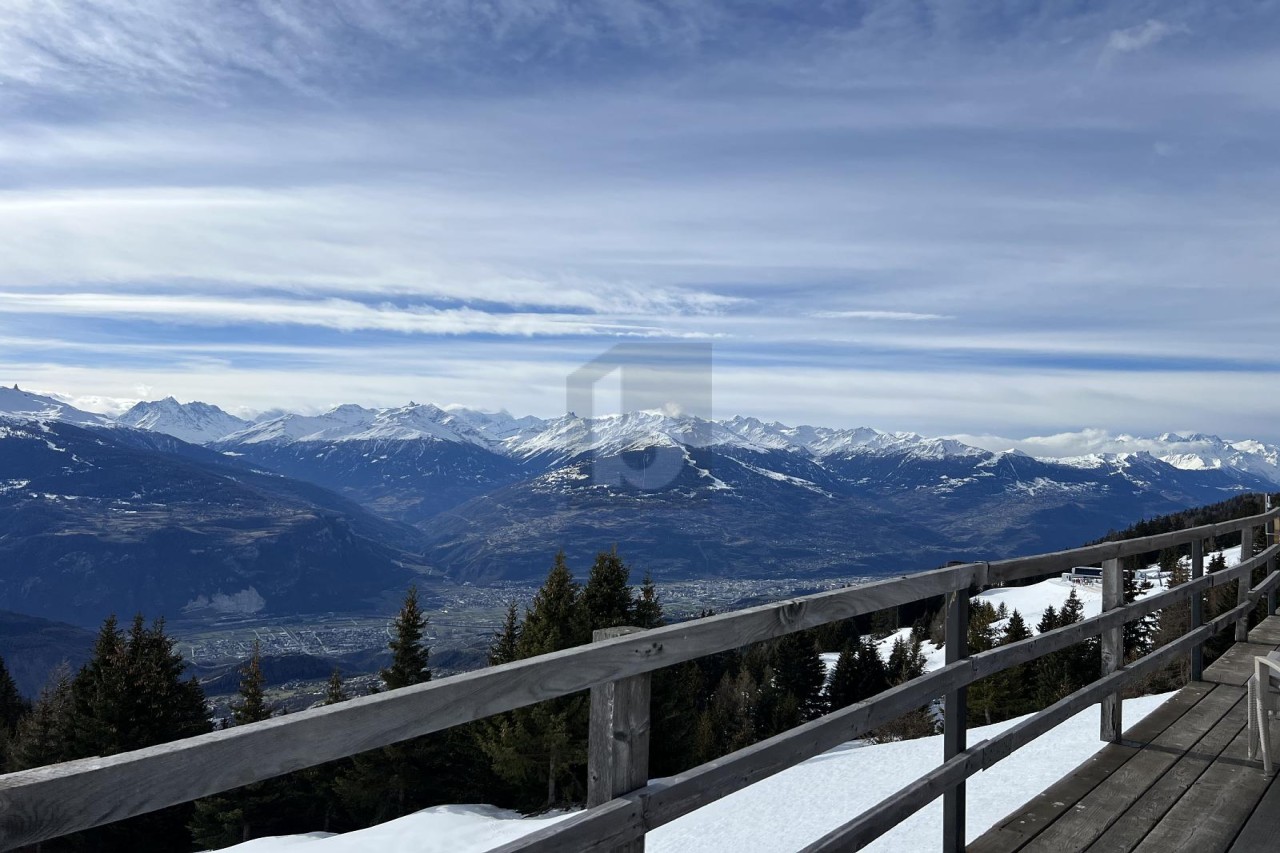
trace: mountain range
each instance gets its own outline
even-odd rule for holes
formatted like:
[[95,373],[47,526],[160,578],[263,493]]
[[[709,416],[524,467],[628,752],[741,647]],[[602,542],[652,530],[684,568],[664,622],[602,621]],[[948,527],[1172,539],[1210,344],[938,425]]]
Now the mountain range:
[[252,422],[210,405],[163,400],[138,404],[115,419],[15,388],[0,388],[0,547],[17,571],[0,570],[0,607],[80,621],[127,589],[163,608],[304,609],[374,598],[423,573],[438,572],[457,581],[537,580],[559,548],[580,568],[596,551],[617,546],[631,562],[659,578],[871,576],[924,569],[952,559],[990,559],[1075,545],[1145,517],[1280,487],[1280,448],[1257,441],[1199,435],[1112,439],[1135,450],[1053,458],[984,449],[959,440],[872,429],[793,426],[744,416],[715,420],[654,410],[585,418],[570,413],[552,420],[420,403],[376,410],[347,403],[318,415],[280,414]]

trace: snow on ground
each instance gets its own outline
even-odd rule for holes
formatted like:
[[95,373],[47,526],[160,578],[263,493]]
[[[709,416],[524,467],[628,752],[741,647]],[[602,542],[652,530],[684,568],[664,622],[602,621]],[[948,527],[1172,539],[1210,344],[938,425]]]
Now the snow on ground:
[[[845,744],[709,805],[648,834],[646,849],[652,853],[686,853],[690,850],[733,853],[782,853],[810,843],[908,784],[942,762],[941,736],[879,745]],[[531,818],[483,804],[435,807],[373,828],[336,836],[320,834],[263,839],[229,848],[240,853],[469,853],[487,850],[564,818],[565,814]],[[970,841],[1094,754],[1104,745],[1098,740],[1098,710],[1093,706],[1019,750],[989,770],[972,777],[967,784],[968,836]],[[941,844],[941,804],[938,800],[865,849],[879,853],[937,850]],[[1124,701],[1125,724],[1130,726],[1168,699],[1168,694]],[[975,744],[1012,726],[1016,720],[971,730],[969,740]]]

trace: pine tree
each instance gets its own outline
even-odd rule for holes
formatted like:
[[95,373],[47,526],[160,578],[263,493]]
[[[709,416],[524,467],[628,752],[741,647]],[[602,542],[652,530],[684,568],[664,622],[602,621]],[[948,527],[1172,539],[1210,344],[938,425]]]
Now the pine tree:
[[251,657],[240,670],[239,701],[232,706],[234,726],[263,721],[270,718],[272,714],[265,697],[265,680],[261,666],[261,653],[259,641],[255,640],[252,647]]
[[69,667],[64,663],[53,671],[30,712],[19,721],[14,739],[8,754],[6,767],[10,771],[29,769],[67,760],[73,756],[69,751],[73,721],[72,678]]
[[323,703],[325,705],[332,705],[347,701],[350,697],[344,686],[340,670],[335,668],[332,672],[327,683],[326,692],[326,697]]
[[[306,774],[301,774],[249,784],[225,793],[197,801],[190,826],[192,837],[197,844],[206,849],[214,849],[269,835],[278,835],[307,829],[306,823],[299,820],[304,810],[300,801],[304,795],[300,785]],[[265,678],[262,670],[260,644],[255,639],[250,658],[241,666],[237,700],[231,705],[232,715],[228,725],[238,726],[269,720],[273,713],[265,697]]]
[[888,688],[889,684],[885,665],[879,655],[874,642],[859,638],[847,644],[840,654],[828,685],[827,696],[829,707],[833,711],[870,698]]
[[[155,745],[207,732],[212,728],[205,705],[204,692],[194,678],[182,680],[184,661],[174,650],[175,642],[164,633],[164,620],[156,620],[149,629],[138,614],[127,633],[119,629],[114,616],[105,621],[96,642],[93,656],[70,683],[71,719],[68,757],[110,755]],[[193,809],[188,803],[78,834],[73,841],[101,851],[132,850],[148,845],[169,850],[190,845],[186,825]]]
[[[496,774],[517,788],[520,808],[531,810],[576,802],[586,795],[579,772],[586,760],[587,703],[581,694],[550,700],[503,715],[493,736],[485,738],[482,745]],[[589,642],[590,632],[587,608],[580,605],[581,591],[560,551],[527,612],[517,645],[520,660]],[[605,577],[597,579],[597,606],[601,606]],[[621,564],[620,560],[602,567],[609,571]]]
[[631,620],[633,611],[632,592],[629,582],[629,571],[615,549],[597,555],[590,571],[587,582],[581,592],[579,604],[582,609],[587,630],[594,630],[627,625]]
[[13,735],[20,720],[31,708],[22,696],[4,661],[0,657],[0,731],[8,735]]
[[[995,684],[995,693],[993,722],[1030,713],[1034,710],[1034,700],[1030,664],[1018,664],[993,676]],[[1031,633],[1019,611],[1015,608],[1010,615],[999,645],[1009,645],[1029,638]]]
[[[1073,692],[1096,680],[1100,676],[1101,664],[1098,638],[1094,637],[1070,647],[1062,652],[1066,679],[1067,693]],[[1082,603],[1073,587],[1058,614],[1058,625],[1064,627],[1082,621],[1084,612]]]
[[745,666],[736,674],[725,673],[717,686],[707,708],[699,719],[697,735],[697,753],[699,762],[709,761],[750,745],[758,741],[757,721],[760,693],[759,685]]
[[778,641],[775,654],[773,684],[779,690],[792,698],[794,707],[794,722],[789,718],[793,715],[789,711],[778,720],[779,724],[792,722],[782,728],[789,728],[820,716],[823,710],[822,694],[825,678],[825,672],[820,655],[809,632],[802,631],[787,635]]
[[503,625],[495,635],[490,645],[487,657],[487,666],[495,666],[517,660],[518,656],[521,627],[518,611],[518,604],[513,598],[508,604],[504,619]]
[[662,607],[656,587],[650,574],[646,572],[639,591],[632,606],[631,625],[645,629],[658,627],[664,624]]
[[[1046,654],[1035,662],[1035,707],[1044,708],[1056,702],[1070,692],[1066,662],[1066,650]],[[1056,609],[1051,605],[1045,609],[1037,626],[1037,633],[1044,633],[1062,626]]]
[[428,619],[420,608],[416,585],[408,589],[405,599],[392,627],[392,638],[389,645],[392,655],[391,665],[379,672],[387,690],[394,690],[430,681],[431,675],[429,667],[429,648],[423,643]]
[[[448,801],[446,780],[436,769],[450,760],[446,750],[450,741],[444,732],[411,739],[353,757],[334,782],[334,787],[347,813],[356,825],[365,826],[386,821],[426,807]],[[410,587],[392,627],[392,636],[388,644],[392,657],[390,665],[379,672],[387,690],[402,689],[430,681],[429,650],[424,641],[427,619],[420,606],[416,587]]]
[[559,552],[547,577],[528,610],[519,638],[518,649],[520,659],[568,648],[589,642],[590,634],[582,621],[578,602],[580,589],[568,567],[563,552]]

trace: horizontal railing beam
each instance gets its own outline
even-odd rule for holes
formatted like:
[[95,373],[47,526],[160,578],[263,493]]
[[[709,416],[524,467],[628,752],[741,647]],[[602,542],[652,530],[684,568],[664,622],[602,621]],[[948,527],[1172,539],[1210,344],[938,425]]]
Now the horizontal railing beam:
[[966,565],[853,587],[676,624],[409,687],[109,757],[77,760],[0,776],[0,849],[10,849],[141,814],[593,687],[600,684],[826,624],[966,588],[983,580],[978,566]]
[[990,562],[988,572],[988,582],[994,584],[1067,571],[1076,566],[1098,564],[1110,559],[1120,559],[1185,545],[1196,539],[1215,538],[1259,526],[1280,517],[1280,507],[1251,517],[1135,539],[1121,540],[1053,553]]
[[828,853],[832,851],[857,849],[870,843],[930,803],[949,789],[962,783],[977,772],[986,770],[1071,717],[1177,657],[1190,653],[1192,649],[1225,630],[1250,611],[1262,597],[1280,581],[1280,574],[1273,574],[1247,592],[1247,600],[1196,629],[1075,692],[996,736],[975,746],[966,753],[955,757],[837,829],[803,849],[804,853]]
[[[1243,563],[1136,601],[1118,609],[1014,643],[988,650],[921,676],[874,697],[664,781],[652,784],[617,800],[637,804],[633,809],[618,809],[600,818],[602,830],[611,838],[632,839],[787,768],[862,735],[944,694],[1016,665],[1071,646],[1100,633],[1104,628],[1115,627],[1175,604],[1203,591],[1242,579],[1270,556],[1280,555],[1280,546],[1272,546],[1267,552]],[[593,837],[581,827],[597,820],[589,810],[496,849],[495,853],[555,851],[569,847],[562,834],[572,832],[575,839]],[[1272,575],[1249,593],[1253,601],[1280,580],[1280,574]],[[1239,617],[1241,609],[1237,607],[1205,626],[1222,625]],[[609,845],[587,845],[586,850],[607,850]],[[1117,677],[1134,670],[1136,663],[1117,672]]]
[[[814,627],[993,582],[1050,573],[1062,568],[1161,549],[1256,526],[1280,518],[1279,508],[1259,516],[1139,539],[993,563],[972,563],[822,593],[669,626],[307,711],[128,753],[73,761],[0,776],[0,850],[23,846],[235,788],[631,676]],[[823,730],[795,729],[825,745],[830,737],[849,739],[981,676],[1070,644],[1067,633],[1048,632],[1021,646],[1014,644],[931,673],[872,700],[810,724],[826,723]],[[760,743],[760,778],[826,749],[772,751]],[[721,783],[713,768],[704,764],[702,781],[712,790],[736,790],[727,770]],[[1182,589],[1179,598],[1221,583],[1221,571]],[[652,798],[649,809],[684,814],[667,796]]]

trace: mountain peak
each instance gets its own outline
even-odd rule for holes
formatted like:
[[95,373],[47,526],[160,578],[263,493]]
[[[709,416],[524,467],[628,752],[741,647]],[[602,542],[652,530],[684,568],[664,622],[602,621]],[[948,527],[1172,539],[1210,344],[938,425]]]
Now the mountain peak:
[[196,401],[185,404],[179,403],[175,397],[169,396],[157,401],[140,401],[117,418],[117,423],[136,428],[167,434],[190,443],[201,444],[216,440],[249,426],[249,422],[229,414],[215,405]]

